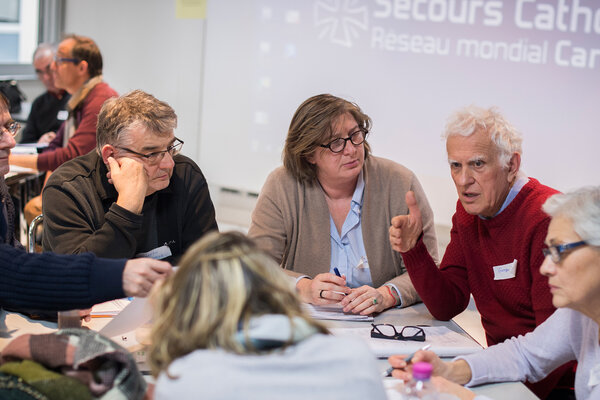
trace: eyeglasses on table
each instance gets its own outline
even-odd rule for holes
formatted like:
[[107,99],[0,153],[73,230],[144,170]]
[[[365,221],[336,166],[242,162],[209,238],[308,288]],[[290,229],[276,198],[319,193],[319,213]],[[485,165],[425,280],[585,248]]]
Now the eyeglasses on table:
[[389,339],[393,340],[425,342],[426,338],[426,334],[422,327],[414,326],[404,326],[399,332],[393,324],[372,324],[371,337],[374,338]]

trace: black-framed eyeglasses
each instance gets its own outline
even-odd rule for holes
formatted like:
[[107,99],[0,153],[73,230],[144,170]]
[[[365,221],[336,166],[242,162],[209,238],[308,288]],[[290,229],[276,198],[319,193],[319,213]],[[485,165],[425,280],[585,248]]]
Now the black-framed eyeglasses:
[[57,55],[55,55],[54,60],[54,62],[58,65],[62,64],[66,62],[71,62],[75,64],[78,64],[81,60],[77,58],[69,57],[60,57]]
[[166,150],[158,151],[146,154],[140,153],[125,147],[115,146],[115,147],[120,149],[131,153],[141,157],[145,159],[148,163],[152,164],[156,164],[162,161],[167,152],[172,157],[176,155],[180,152],[184,142],[176,137],[175,141],[172,145],[168,146]]
[[4,133],[4,131],[7,131],[10,135],[14,137],[18,133],[21,126],[17,121],[12,120],[5,123],[2,127],[1,126],[0,139]]
[[424,342],[426,339],[425,331],[421,327],[415,326],[405,326],[398,332],[395,326],[390,324],[372,324],[371,337],[374,338],[389,339],[393,340],[410,341],[415,341]]
[[543,248],[542,251],[545,257],[550,256],[551,260],[555,263],[560,263],[562,258],[562,254],[573,249],[589,244],[585,241],[580,241],[576,242],[550,246],[546,247],[548,248]]
[[331,152],[336,153],[342,152],[346,145],[347,141],[351,141],[352,144],[356,145],[360,145],[365,141],[368,131],[362,128],[360,128],[353,132],[346,138],[338,138],[333,140],[327,144],[323,145],[320,145],[320,147],[328,148]]

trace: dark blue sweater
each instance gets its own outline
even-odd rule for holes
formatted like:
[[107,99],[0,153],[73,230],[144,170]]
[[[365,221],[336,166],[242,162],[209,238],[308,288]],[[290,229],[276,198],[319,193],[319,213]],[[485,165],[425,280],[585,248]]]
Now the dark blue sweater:
[[[79,255],[59,255],[51,253],[35,254],[30,254],[6,244],[0,244],[0,306],[17,310],[25,310],[29,309],[58,311],[71,309],[88,308],[94,304],[125,296],[122,287],[122,275],[126,260],[111,260],[98,258],[90,253]],[[0,232],[6,232],[6,220],[0,216]],[[4,238],[0,237],[0,243],[4,243]]]

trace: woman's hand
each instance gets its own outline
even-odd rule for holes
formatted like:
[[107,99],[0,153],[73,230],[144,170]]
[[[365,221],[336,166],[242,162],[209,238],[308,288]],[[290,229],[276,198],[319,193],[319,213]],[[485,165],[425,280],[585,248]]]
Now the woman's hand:
[[472,372],[468,363],[461,359],[455,361],[447,362],[442,361],[434,352],[430,351],[419,350],[413,356],[411,362],[407,364],[405,360],[406,356],[400,355],[395,355],[388,358],[388,361],[393,368],[392,376],[405,381],[412,378],[412,367],[413,363],[422,362],[428,362],[433,366],[432,376],[440,376],[458,384],[463,385],[470,381],[472,376]]
[[375,312],[381,312],[391,307],[395,304],[395,299],[390,294],[387,288],[383,287],[376,289],[368,285],[364,285],[358,288],[352,289],[352,292],[341,301],[344,312],[350,312],[356,314],[369,315]]
[[297,284],[297,289],[302,300],[305,302],[317,305],[323,305],[337,303],[353,291],[347,286],[345,276],[338,277],[334,274],[328,273],[317,274],[314,279],[301,279]]
[[432,351],[419,350],[413,355],[411,362],[407,364],[405,360],[406,355],[394,355],[389,357],[388,361],[393,368],[392,375],[394,377],[406,381],[412,379],[412,367],[415,362],[427,362],[431,364],[433,368],[432,375],[443,376],[447,376],[450,368],[449,364],[443,361]]

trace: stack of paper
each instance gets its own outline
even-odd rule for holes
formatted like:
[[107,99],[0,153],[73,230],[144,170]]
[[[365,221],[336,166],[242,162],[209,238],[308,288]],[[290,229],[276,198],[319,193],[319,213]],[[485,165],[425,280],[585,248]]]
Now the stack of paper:
[[313,318],[323,320],[357,321],[369,322],[374,320],[373,315],[367,315],[365,316],[356,314],[348,313],[344,313],[341,305],[337,304],[327,305],[321,306],[304,303],[304,307],[310,314]]
[[120,313],[131,301],[127,297],[122,299],[118,299],[94,305],[91,312],[91,316],[96,318],[105,317],[113,317]]
[[[469,337],[460,334],[442,326],[435,327],[423,327],[426,335],[426,341],[424,342],[374,338],[370,337],[371,327],[353,328],[336,328],[330,329],[331,333],[338,336],[350,336],[359,338],[365,341],[377,357],[388,357],[395,354],[402,354],[406,355],[418,350],[426,344],[431,344],[430,350],[442,357],[451,357],[475,352],[483,349],[480,345]],[[404,327],[396,326],[398,332]]]

